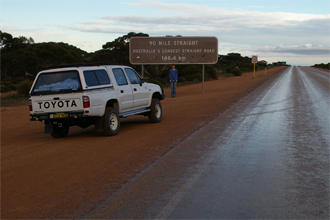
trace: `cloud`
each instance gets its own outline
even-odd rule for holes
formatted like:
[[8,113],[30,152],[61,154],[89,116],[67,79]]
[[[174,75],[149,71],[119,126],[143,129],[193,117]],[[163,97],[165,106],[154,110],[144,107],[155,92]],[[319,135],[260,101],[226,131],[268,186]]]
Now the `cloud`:
[[330,14],[325,15],[315,14],[280,12],[263,12],[258,5],[251,4],[250,8],[254,8],[255,11],[239,9],[230,10],[202,5],[186,3],[169,3],[151,0],[122,3],[124,11],[116,13],[110,10],[108,14],[101,14],[97,17],[90,20],[81,20],[75,23],[69,22],[64,25],[53,27],[50,32],[47,26],[42,30],[21,30],[14,32],[8,31],[14,34],[34,37],[36,41],[46,39],[56,39],[79,46],[88,44],[92,45],[88,51],[94,51],[102,48],[101,45],[129,32],[142,32],[154,36],[178,35],[187,36],[217,36],[219,43],[219,53],[238,52],[249,56],[254,53],[278,56],[292,56],[296,55],[303,56],[314,55],[328,56],[330,44],[329,40],[330,30],[329,24]]
[[304,55],[314,55],[318,56],[318,55],[322,56],[326,55],[330,56],[330,47],[320,46],[319,45],[305,44],[306,45],[301,45],[287,46],[279,45],[275,47],[273,47],[265,46],[259,49],[255,49],[254,51],[256,52],[269,53],[281,53],[285,54]]
[[[253,35],[262,34],[266,36],[290,36],[305,37],[302,35],[310,36],[329,37],[329,18],[314,18],[307,20],[300,21],[299,19],[295,20],[290,19],[286,20],[276,20],[269,17],[264,17],[255,15],[251,16],[243,15],[232,15],[229,16],[219,15],[208,16],[210,15],[197,16],[165,16],[161,17],[131,16],[110,16],[102,17],[103,20],[86,22],[65,27],[69,29],[104,33],[111,32],[127,33],[132,31],[132,29],[139,29],[139,32],[145,32],[151,35],[159,34],[164,35],[175,34],[188,35],[208,35],[212,34],[223,35],[223,34],[238,35],[242,37],[246,34]],[[277,16],[281,17],[284,15],[278,14]]]
[[[221,8],[214,8],[203,5],[186,4],[178,3],[172,4],[155,1],[139,1],[131,3],[121,3],[134,10],[121,16],[116,16],[112,14],[99,16],[98,20],[87,21],[73,24],[68,24],[65,28],[71,30],[103,35],[122,35],[132,32],[141,32],[146,33],[152,36],[180,35],[185,36],[217,36],[219,43],[219,54],[226,54],[232,52],[238,52],[245,56],[250,56],[256,53],[268,61],[275,61],[285,59],[292,63],[305,64],[311,61],[310,55],[313,59],[328,60],[330,43],[329,42],[330,29],[329,24],[330,15],[311,14],[280,12],[247,11],[242,9],[228,10]],[[256,6],[254,10],[259,10]]]
[[[127,5],[137,7],[136,13],[129,16],[102,16],[98,21],[88,21],[69,25],[65,28],[88,32],[111,33],[118,32],[118,34],[122,34],[130,32],[134,30],[147,33],[151,35],[185,35],[189,36],[194,35],[210,35],[223,36],[226,38],[234,37],[239,35],[242,41],[246,41],[253,36],[260,40],[260,34],[264,38],[275,38],[279,36],[300,37],[298,38],[314,37],[318,36],[319,41],[328,42],[329,30],[329,23],[330,15],[300,14],[296,13],[276,12],[265,12],[237,10],[232,11],[219,8],[214,8],[199,5],[178,3],[172,4],[155,1],[141,1],[132,3],[123,3]],[[147,9],[151,9],[149,13],[139,13],[138,8]],[[278,44],[287,42],[275,42]]]
[[248,8],[263,8],[263,6],[248,6]]

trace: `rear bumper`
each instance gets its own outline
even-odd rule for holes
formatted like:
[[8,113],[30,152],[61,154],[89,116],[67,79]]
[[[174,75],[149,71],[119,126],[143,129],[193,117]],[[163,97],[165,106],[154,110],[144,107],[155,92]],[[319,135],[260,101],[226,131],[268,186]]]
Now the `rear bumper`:
[[51,116],[57,113],[53,113],[37,114],[32,114],[30,121],[39,121],[48,120],[52,121],[65,120],[76,119],[81,118],[85,118],[89,117],[86,115],[85,116],[83,111],[78,111],[80,112],[64,112],[67,113],[67,117],[63,118],[55,118]]

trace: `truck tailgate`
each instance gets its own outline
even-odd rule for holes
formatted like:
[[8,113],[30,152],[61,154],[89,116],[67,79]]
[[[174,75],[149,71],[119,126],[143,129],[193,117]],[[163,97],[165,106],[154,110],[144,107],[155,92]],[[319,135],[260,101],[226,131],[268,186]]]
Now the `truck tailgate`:
[[31,97],[33,114],[44,113],[55,113],[66,112],[79,111],[83,110],[82,93],[72,93],[68,94],[63,94],[59,95],[57,94],[47,95],[33,96]]

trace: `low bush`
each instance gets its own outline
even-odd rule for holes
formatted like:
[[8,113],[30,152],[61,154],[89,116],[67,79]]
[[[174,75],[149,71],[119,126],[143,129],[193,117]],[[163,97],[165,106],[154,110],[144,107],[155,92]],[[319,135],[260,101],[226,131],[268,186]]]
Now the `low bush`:
[[148,83],[153,83],[164,87],[168,87],[169,86],[169,82],[167,82],[167,80],[160,78],[153,78],[155,79],[150,79],[149,78]]
[[234,69],[230,72],[235,76],[241,76],[242,74],[241,70],[237,68]]
[[216,69],[217,68],[215,68],[211,65],[206,65],[205,68],[205,75],[206,73],[205,78],[208,80],[212,79],[217,80],[218,78],[218,74],[219,74]]
[[315,64],[314,67],[322,68],[326,69],[330,69],[330,63],[326,64],[323,63],[319,64]]
[[202,74],[200,73],[196,74],[194,74],[193,77],[194,81],[193,79],[194,82],[196,78],[198,81],[202,81]]
[[190,76],[186,76],[186,80],[189,81],[193,81],[194,79],[192,75],[188,75]]
[[0,90],[1,93],[4,93],[9,91],[7,87],[3,85],[1,85]]
[[29,80],[25,80],[21,82],[20,82],[17,87],[17,90],[18,94],[22,94],[23,95],[28,96],[29,92],[33,82]]
[[223,77],[233,77],[234,75],[230,73],[226,73],[224,74],[220,75]]
[[1,85],[1,87],[0,92],[3,93],[11,91],[15,91],[16,90],[16,86],[10,83],[7,83],[9,84]]
[[185,77],[181,76],[179,77],[178,78],[178,82],[186,82],[187,81]]

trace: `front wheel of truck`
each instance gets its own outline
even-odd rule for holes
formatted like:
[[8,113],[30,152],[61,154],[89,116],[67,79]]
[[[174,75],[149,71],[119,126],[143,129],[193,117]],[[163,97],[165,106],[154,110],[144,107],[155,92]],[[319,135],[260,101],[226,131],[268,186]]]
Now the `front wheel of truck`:
[[153,123],[159,123],[162,119],[162,107],[160,102],[159,99],[155,98],[153,98],[151,104],[150,108],[151,110],[148,115],[149,121]]

